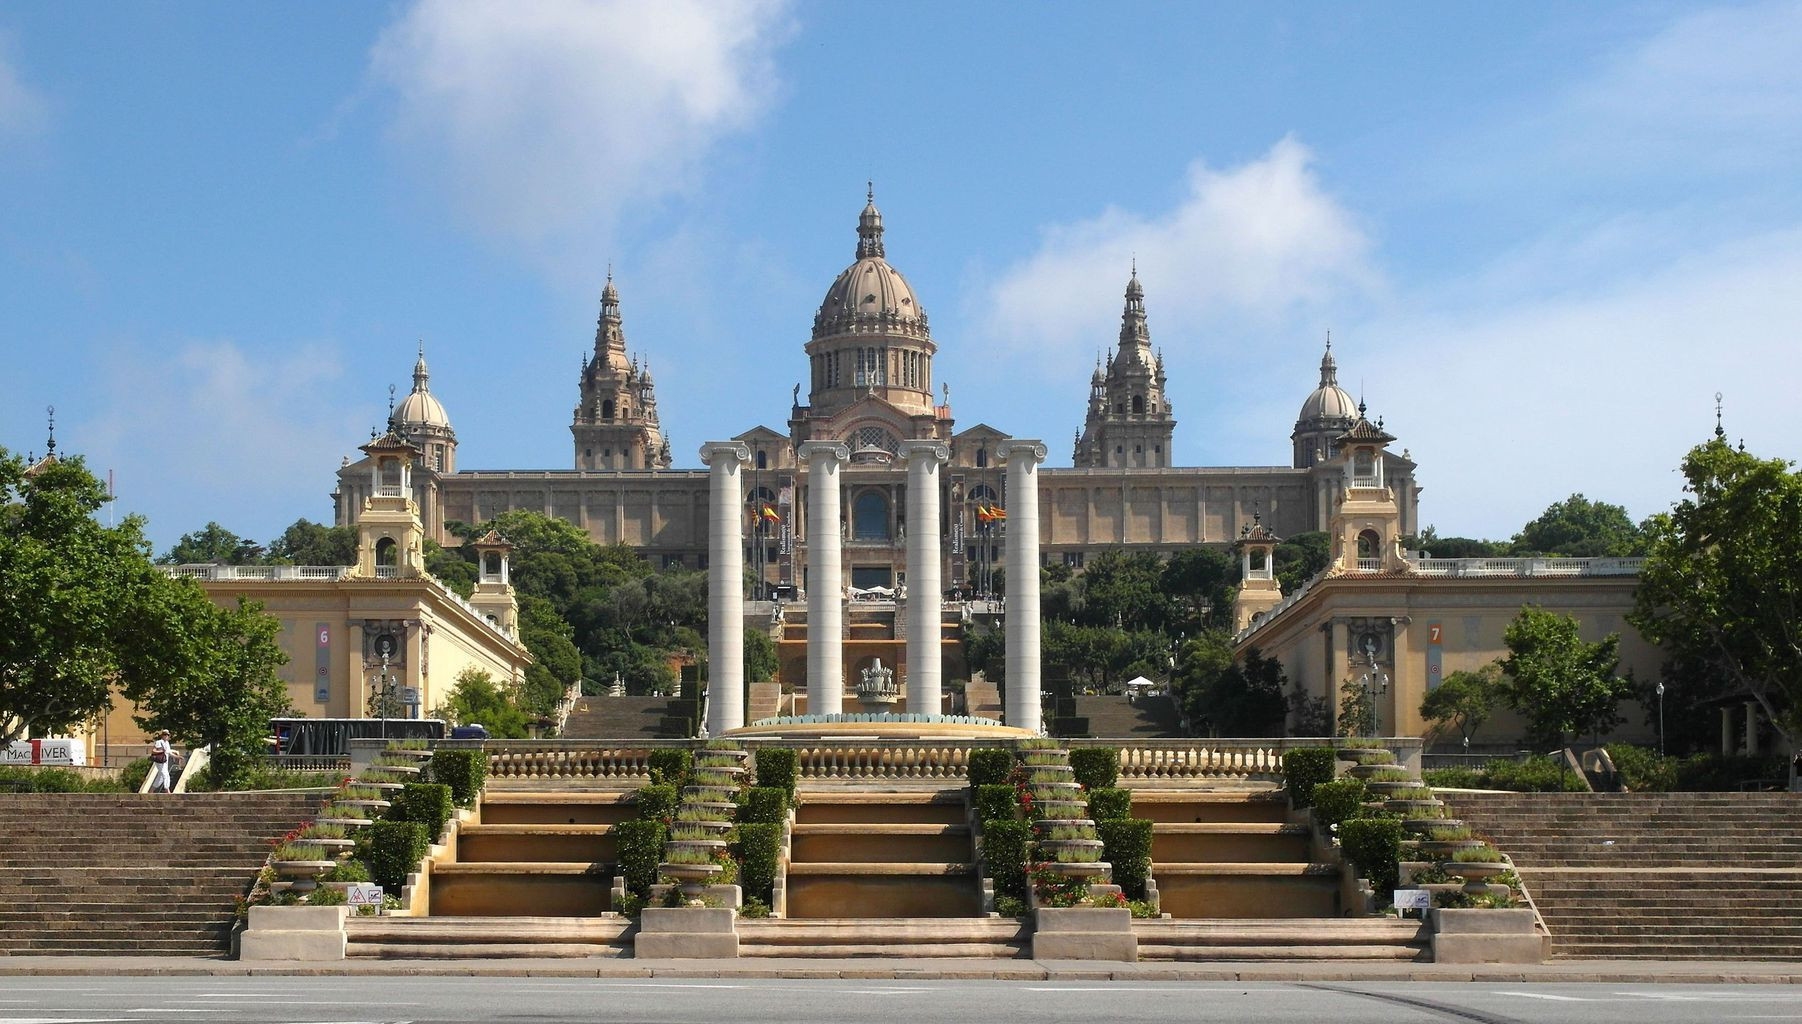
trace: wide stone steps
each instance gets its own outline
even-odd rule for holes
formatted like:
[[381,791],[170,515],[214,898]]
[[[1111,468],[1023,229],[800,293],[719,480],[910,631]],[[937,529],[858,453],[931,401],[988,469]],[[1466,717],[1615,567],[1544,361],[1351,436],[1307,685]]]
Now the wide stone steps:
[[1355,960],[1412,961],[1428,959],[1428,934],[1422,922],[1387,919],[1192,919],[1184,920],[1134,920],[1133,925],[1141,960],[1204,961],[1296,960]]
[[349,957],[428,959],[614,957],[631,955],[630,920],[609,915],[590,918],[531,917],[354,917],[346,920]]
[[837,919],[817,918],[809,919],[741,919],[738,924],[741,957],[809,957],[1016,958],[1030,956],[1030,928],[1021,920],[1010,918],[945,918]]

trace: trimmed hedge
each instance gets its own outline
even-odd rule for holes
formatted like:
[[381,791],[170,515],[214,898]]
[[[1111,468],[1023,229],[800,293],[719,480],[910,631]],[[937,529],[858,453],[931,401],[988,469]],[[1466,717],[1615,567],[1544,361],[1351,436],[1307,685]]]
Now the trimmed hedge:
[[668,785],[680,787],[692,766],[692,755],[686,748],[660,748],[651,750],[647,759],[652,785]]
[[773,884],[778,869],[784,825],[772,823],[739,824],[735,853],[740,863],[740,882],[745,900],[757,900],[768,906],[773,900]]
[[1339,825],[1338,836],[1346,856],[1357,866],[1359,873],[1370,881],[1380,900],[1386,900],[1398,882],[1403,826],[1396,818],[1350,818]]
[[637,817],[641,819],[662,821],[673,818],[679,802],[679,792],[674,785],[647,785],[635,791],[633,801],[637,808]]
[[786,823],[789,804],[789,791],[772,786],[757,786],[742,791],[741,802],[736,819],[741,825],[752,824],[782,825]]
[[1153,822],[1142,819],[1121,818],[1096,822],[1097,834],[1104,844],[1104,857],[1112,866],[1112,878],[1128,899],[1144,899],[1146,895],[1146,883],[1151,871],[1151,849],[1153,833]]
[[375,883],[398,895],[408,874],[413,872],[426,852],[428,844],[425,827],[416,821],[378,820],[358,830],[355,840],[355,859],[365,862]]
[[1119,773],[1119,749],[1109,747],[1080,747],[1071,749],[1069,753],[1070,763],[1074,770],[1074,779],[1088,789],[1112,788],[1117,784]]
[[406,785],[394,798],[384,817],[389,820],[417,822],[425,828],[428,842],[435,842],[443,833],[453,811],[451,786],[440,783],[414,783]]
[[1312,803],[1316,817],[1322,825],[1331,825],[1340,823],[1358,816],[1362,813],[1367,789],[1365,782],[1357,778],[1345,778],[1315,784],[1312,791]]
[[662,858],[669,829],[659,820],[638,819],[621,822],[614,827],[613,834],[616,838],[616,854],[619,864],[619,874],[623,876],[628,891],[642,898],[648,895],[650,887],[658,881],[658,866]]
[[985,822],[992,820],[1013,820],[1018,817],[1019,797],[1014,786],[996,784],[975,787],[972,795],[975,820]]
[[1518,761],[1501,759],[1489,761],[1482,767],[1488,788],[1524,792],[1588,792],[1588,787],[1575,771],[1570,769],[1559,759],[1541,755]]
[[791,801],[796,791],[798,776],[798,752],[791,748],[766,747],[758,749],[753,753],[758,787],[782,789]]
[[488,760],[486,751],[474,749],[440,749],[434,750],[429,767],[429,781],[449,785],[456,806],[466,808],[474,806],[485,783]]
[[1087,795],[1089,817],[1097,822],[1131,818],[1132,795],[1131,790],[1120,788],[1092,788]]
[[1294,808],[1299,809],[1311,806],[1312,791],[1315,785],[1332,780],[1335,774],[1336,754],[1332,748],[1312,747],[1286,751],[1283,756],[1283,767],[1286,788]]
[[983,859],[988,875],[993,881],[995,894],[998,898],[1004,896],[1026,900],[1027,886],[1026,864],[1031,835],[1029,826],[1023,822],[1011,820],[991,820],[983,823]]
[[973,788],[989,785],[1007,784],[1016,763],[1014,752],[1005,749],[986,748],[970,750],[968,757],[968,783]]

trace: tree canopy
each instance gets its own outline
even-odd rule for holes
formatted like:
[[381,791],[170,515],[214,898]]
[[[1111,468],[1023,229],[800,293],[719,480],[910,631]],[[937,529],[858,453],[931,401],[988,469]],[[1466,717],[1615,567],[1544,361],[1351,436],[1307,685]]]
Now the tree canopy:
[[1732,447],[1719,436],[1693,449],[1681,463],[1687,496],[1669,512],[1648,520],[1649,556],[1641,574],[1631,621],[1648,640],[1661,644],[1688,676],[1712,679],[1714,685],[1692,688],[1696,699],[1744,692],[1760,702],[1778,728],[1793,740],[1802,729],[1802,472],[1784,460],[1760,458]]
[[1588,500],[1579,492],[1549,507],[1541,516],[1526,525],[1514,538],[1511,545],[1512,553],[1518,556],[1545,555],[1568,557],[1634,556],[1645,553],[1645,538],[1622,506]]
[[1529,728],[1537,740],[1563,742],[1572,734],[1605,734],[1622,721],[1617,705],[1632,695],[1631,681],[1614,675],[1618,661],[1619,635],[1611,634],[1595,644],[1581,640],[1575,618],[1528,605],[1506,628],[1503,639],[1510,652],[1501,664],[1508,680],[1504,693],[1507,703],[1528,720]]
[[204,563],[237,565],[260,563],[266,554],[262,546],[223,527],[218,522],[209,522],[201,530],[184,534],[159,561],[168,564],[193,564]]
[[1422,718],[1439,726],[1448,726],[1457,731],[1466,746],[1474,734],[1491,715],[1502,698],[1504,680],[1500,663],[1491,662],[1474,671],[1455,671],[1445,676],[1439,685],[1426,695],[1419,710]]

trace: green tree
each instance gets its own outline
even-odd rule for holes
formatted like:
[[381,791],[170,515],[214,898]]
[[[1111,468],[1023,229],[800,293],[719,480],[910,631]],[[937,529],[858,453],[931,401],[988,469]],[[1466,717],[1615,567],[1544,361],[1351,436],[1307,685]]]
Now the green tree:
[[1170,557],[1160,573],[1159,584],[1171,614],[1170,626],[1186,634],[1199,632],[1211,626],[1230,625],[1234,591],[1239,582],[1240,563],[1226,552],[1198,546],[1181,550]]
[[486,671],[471,667],[459,673],[443,705],[433,712],[434,716],[462,725],[480,724],[495,738],[524,738],[528,736],[529,716],[509,691],[497,685]]
[[353,565],[356,555],[356,531],[349,527],[330,527],[301,518],[291,525],[268,546],[268,561],[277,564],[328,566]]
[[150,607],[131,624],[135,641],[121,665],[127,684],[124,691],[145,713],[133,717],[147,731],[168,729],[178,741],[193,746],[211,746],[211,775],[221,789],[244,786],[265,752],[272,719],[291,711],[286,685],[276,673],[288,660],[279,643],[280,622],[262,611],[262,604],[241,599],[235,607],[219,609],[193,581],[170,579],[160,606]]
[[1802,728],[1802,472],[1782,459],[1765,459],[1737,450],[1719,436],[1689,452],[1682,465],[1687,496],[1668,513],[1648,520],[1649,557],[1640,575],[1635,609],[1628,619],[1649,641],[1661,644],[1686,675],[1715,681],[1698,695],[1719,696],[1730,690],[1749,691],[1792,745]]
[[1148,552],[1126,552],[1120,549],[1107,549],[1090,559],[1080,579],[1081,595],[1077,618],[1079,624],[1131,631],[1164,629],[1169,617],[1168,601],[1161,585],[1164,565],[1155,554]]
[[1578,493],[1548,507],[1540,517],[1527,524],[1511,543],[1511,553],[1518,556],[1545,555],[1565,557],[1632,556],[1645,553],[1645,538],[1621,506],[1591,501]]
[[1279,544],[1275,550],[1273,561],[1276,576],[1286,593],[1291,593],[1325,569],[1330,561],[1330,536],[1318,530],[1296,534]]
[[747,628],[744,633],[743,651],[744,679],[748,682],[763,682],[772,679],[780,667],[776,644],[763,629]]
[[[103,484],[87,470],[80,456],[47,463],[31,476],[23,460],[0,447],[0,745],[24,736],[65,732],[105,711],[112,704],[111,687],[122,676],[127,658],[140,654],[144,639],[133,628],[138,623],[159,622],[177,584],[151,566],[141,518],[127,515],[115,528],[101,525],[93,514],[109,499]],[[175,665],[177,673],[192,667]]]
[[210,522],[200,531],[184,534],[178,541],[159,561],[165,564],[198,564],[202,563],[238,565],[259,563],[263,557],[263,548],[249,539],[241,537],[216,522]]
[[1214,631],[1186,642],[1179,656],[1174,685],[1195,731],[1202,735],[1233,737],[1281,735],[1287,707],[1284,689],[1287,680],[1279,661],[1266,658],[1254,647],[1240,663],[1233,660],[1230,638],[1224,632]]
[[1420,707],[1420,714],[1426,720],[1442,727],[1449,726],[1458,732],[1467,747],[1473,734],[1490,716],[1501,699],[1503,682],[1501,665],[1492,662],[1475,671],[1455,671],[1446,676],[1439,685],[1426,695]]
[[1528,605],[1506,628],[1503,639],[1510,652],[1501,664],[1508,681],[1503,693],[1507,703],[1527,719],[1534,739],[1564,742],[1571,734],[1605,734],[1621,721],[1617,705],[1632,694],[1632,682],[1614,674],[1618,661],[1619,635],[1612,633],[1594,645],[1581,640],[1575,618]]

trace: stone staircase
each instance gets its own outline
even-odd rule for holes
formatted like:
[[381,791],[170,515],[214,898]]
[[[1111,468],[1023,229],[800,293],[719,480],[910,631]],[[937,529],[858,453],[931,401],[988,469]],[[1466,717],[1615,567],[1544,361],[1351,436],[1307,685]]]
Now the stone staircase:
[[1424,921],[1375,918],[1283,919],[1185,920],[1134,920],[1133,926],[1142,960],[1173,961],[1234,961],[1357,960],[1430,961],[1431,934]]
[[625,739],[680,738],[679,734],[666,728],[665,718],[670,712],[672,699],[667,697],[601,696],[587,696],[579,699],[572,710],[560,736],[566,739]]
[[792,854],[788,870],[786,915],[790,919],[837,919],[847,907],[858,907],[863,918],[909,919],[974,917],[981,912],[981,897],[963,790],[948,791],[803,793],[792,833]]
[[483,917],[350,917],[346,922],[348,956],[361,958],[426,959],[630,957],[632,921],[618,917]]
[[1162,910],[1178,919],[1213,919],[1339,918],[1340,865],[1310,860],[1310,834],[1303,816],[1292,817],[1282,792],[1195,788],[1133,789],[1132,816],[1153,821],[1152,873],[1159,890]]
[[0,955],[219,955],[227,953],[237,897],[246,893],[269,852],[269,844],[315,814],[321,795],[296,793],[231,793],[142,796],[134,794],[0,794]]
[[1802,794],[1444,794],[1453,812],[1511,856],[1550,931],[1554,956],[1564,958],[1802,960]]
[[1177,709],[1171,697],[1165,695],[1128,698],[1123,695],[1075,696],[1075,715],[1088,718],[1088,735],[1103,739],[1132,737],[1139,738],[1178,737],[1182,735]]
[[1025,919],[1005,918],[859,918],[741,919],[738,923],[740,957],[782,957],[1023,958],[1031,956],[1031,928]]

